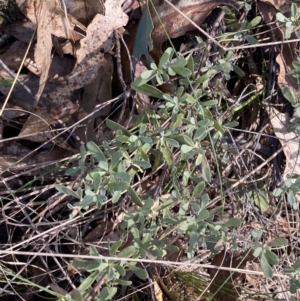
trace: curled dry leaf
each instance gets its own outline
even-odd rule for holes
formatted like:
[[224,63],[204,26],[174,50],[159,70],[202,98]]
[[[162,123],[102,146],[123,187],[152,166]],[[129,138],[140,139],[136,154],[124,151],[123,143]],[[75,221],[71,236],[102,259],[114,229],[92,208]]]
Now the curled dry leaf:
[[33,115],[26,121],[20,134],[19,137],[30,134],[46,130],[50,124],[54,122],[57,118],[61,118],[65,117],[70,118],[70,115],[74,113],[78,110],[78,101],[80,96],[78,90],[94,80],[98,74],[99,69],[105,62],[104,56],[103,52],[109,51],[114,45],[113,34],[113,30],[119,27],[126,25],[128,18],[121,8],[123,0],[111,0],[105,2],[105,16],[97,14],[87,29],[87,36],[81,42],[81,46],[77,53],[77,63],[70,75],[63,78],[59,78],[55,81],[58,86],[54,91],[42,96],[43,103],[45,107],[39,105],[34,113],[39,116],[43,116],[43,120]]
[[80,41],[81,46],[77,53],[77,64],[81,63],[84,58],[89,54],[100,50],[103,52],[108,52],[112,48],[114,44],[114,40],[113,31],[114,30],[126,25],[128,20],[128,16],[124,13],[121,7],[123,0],[111,0],[105,2],[105,16],[98,14],[94,17],[93,21],[90,24],[87,29],[86,37]]
[[66,15],[58,5],[56,1],[48,0],[39,1],[33,0],[18,0],[17,3],[22,11],[33,23],[37,24],[37,41],[34,56],[36,65],[40,73],[40,77],[39,88],[35,96],[35,103],[34,107],[36,107],[43,92],[48,76],[51,61],[52,39],[51,34],[61,37],[72,38],[75,40],[81,38],[73,32],[68,15]]
[[102,14],[104,14],[104,5],[102,1],[86,0],[64,0],[64,3],[66,7],[67,12],[75,18],[80,22],[86,26],[90,23],[97,13]]
[[258,2],[264,2],[270,5],[273,5],[276,9],[282,13],[286,12],[290,10],[291,1],[287,0],[261,0]]
[[67,18],[62,8],[58,5],[56,1],[50,0],[42,0],[44,1],[36,0],[16,0],[16,2],[23,14],[35,24],[37,24],[39,16],[38,12],[35,7],[39,5],[40,2],[44,2],[45,8],[49,13],[47,17],[51,17],[46,21],[48,21],[49,29],[54,36],[67,39],[71,39],[76,41],[84,37],[79,33],[74,30],[75,26],[84,29],[85,27],[73,17],[67,13]]
[[271,107],[272,108],[267,108],[269,115],[270,121],[273,127],[274,132],[276,136],[280,141],[286,158],[286,164],[285,169],[283,175],[283,179],[286,179],[287,174],[292,173],[300,174],[300,160],[299,151],[300,137],[294,133],[289,131],[290,119],[288,113],[280,113]]
[[47,9],[46,5],[46,1],[40,1],[37,8],[37,42],[34,55],[35,61],[37,67],[40,72],[40,76],[39,87],[37,94],[35,96],[35,106],[37,105],[41,95],[42,95],[48,77],[48,73],[50,68],[51,59],[52,41],[51,32],[49,26],[49,22],[51,19],[51,12]]
[[[165,1],[164,3],[156,7],[157,13],[152,7],[151,14],[153,19],[154,27],[152,34],[153,41],[160,43],[167,39],[165,32],[162,26],[164,26],[168,34],[171,38],[175,38],[184,35],[188,31],[195,29],[195,27],[190,21],[186,19],[178,12]],[[213,9],[222,4],[231,6],[237,9],[239,9],[237,2],[232,0],[187,0],[180,0],[176,2],[176,6],[182,13],[188,17],[198,25],[201,25],[205,19]]]

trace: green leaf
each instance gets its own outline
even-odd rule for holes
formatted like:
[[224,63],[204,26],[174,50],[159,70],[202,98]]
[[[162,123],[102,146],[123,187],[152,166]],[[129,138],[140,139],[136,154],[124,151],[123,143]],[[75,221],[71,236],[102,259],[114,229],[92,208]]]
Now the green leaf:
[[78,199],[79,199],[79,197],[74,191],[67,187],[63,185],[59,184],[55,184],[55,189],[58,190],[58,191],[68,195],[70,195]]
[[258,247],[254,250],[253,255],[255,257],[257,257],[261,255],[262,251],[262,247]]
[[291,15],[294,19],[295,21],[297,17],[297,7],[296,3],[292,3],[291,8]]
[[141,56],[144,55],[146,59],[148,67],[153,61],[148,51],[152,51],[153,45],[151,35],[151,33],[154,27],[151,15],[149,9],[146,7],[143,11],[142,17],[141,17],[135,37],[135,41],[132,54],[133,58],[133,64],[134,64],[133,68],[135,68],[135,66],[136,62],[140,61]]
[[[5,87],[11,87],[14,81],[14,80],[12,77],[11,79],[1,80],[0,81],[0,86]],[[19,85],[16,81],[15,87]]]
[[198,140],[201,141],[206,137],[208,132],[206,127],[205,127],[202,126],[198,128],[194,135],[194,140]]
[[262,19],[260,16],[257,16],[249,22],[246,27],[247,29],[251,29],[256,26],[259,25]]
[[181,99],[186,102],[192,104],[197,103],[197,101],[192,95],[188,94],[184,94]]
[[255,193],[252,195],[255,203],[260,209],[263,212],[267,211],[269,207],[269,197],[267,193],[263,193],[257,192],[259,193]]
[[126,172],[114,172],[116,173],[112,173],[112,176],[116,179],[121,181],[128,182],[128,184],[131,180],[131,179],[130,175]]
[[216,99],[212,99],[214,100],[205,101],[201,103],[203,106],[208,107],[214,106],[218,104],[219,102],[220,101]]
[[108,171],[108,165],[107,161],[100,161],[99,164],[99,168],[105,171]]
[[193,75],[195,68],[194,60],[192,55],[189,55],[188,59],[187,60],[187,67],[192,73],[194,79],[194,73]]
[[171,67],[174,72],[179,75],[186,77],[188,77],[192,75],[192,73],[188,68],[180,67],[172,66],[174,67]]
[[106,121],[106,125],[111,129],[114,131],[120,130],[123,134],[129,137],[132,135],[131,132],[126,129],[121,125],[111,120],[107,119]]
[[293,206],[296,202],[296,199],[293,191],[291,190],[290,190],[287,196],[288,203]]
[[75,289],[70,292],[70,297],[71,295],[72,300],[77,301],[84,301],[84,299],[82,295],[78,289]]
[[99,193],[98,192],[101,182],[101,177],[99,173],[95,173],[93,176],[94,184],[93,182],[94,186],[94,189],[95,193]]
[[241,225],[241,220],[238,218],[233,218],[229,220],[223,224],[223,227],[236,227]]
[[119,253],[118,252],[117,257],[122,258],[129,258],[131,257],[135,254],[136,250],[135,246],[131,245],[132,246],[129,246],[124,249]]
[[199,197],[200,197],[200,196],[204,190],[205,188],[205,183],[206,182],[202,181],[198,183],[193,190],[192,196],[196,198]]
[[262,235],[262,231],[260,230],[253,229],[251,232],[251,234],[255,240],[259,240],[260,239]]
[[99,273],[98,271],[95,271],[93,272],[85,279],[83,281],[80,285],[78,289],[79,289],[79,290],[82,294],[87,291],[87,290],[94,282],[97,278]]
[[158,66],[160,69],[163,68],[173,55],[174,51],[173,48],[169,47],[170,48],[167,48],[161,57],[159,62],[159,66]]
[[132,89],[136,90],[135,91],[145,95],[151,96],[157,98],[162,99],[163,95],[163,94],[164,93],[155,87],[147,84],[141,85],[143,86],[138,86],[134,85],[134,81],[131,85]]
[[125,286],[131,286],[132,285],[132,281],[128,281],[120,279],[115,279],[115,282],[120,285]]
[[151,168],[151,164],[148,162],[143,160],[141,161],[132,161],[133,164],[141,167],[144,169],[146,169]]
[[74,258],[73,265],[74,267],[83,268],[87,267],[86,266],[89,262],[89,261],[81,259],[77,259],[79,258],[75,259]]
[[233,128],[239,125],[239,122],[237,121],[233,121],[225,124],[223,125],[230,128]]
[[105,156],[98,146],[97,144],[92,141],[89,141],[87,144],[87,150],[91,153],[94,158],[100,162],[107,162],[107,160]]
[[263,271],[265,276],[270,279],[272,278],[273,274],[272,268],[271,267],[268,262],[266,257],[265,256],[263,252],[261,254],[260,262],[262,270]]
[[300,70],[300,62],[298,61],[293,61],[292,64],[294,69]]
[[97,199],[95,195],[85,195],[83,199],[79,204],[81,207],[89,206],[90,205],[94,205]]
[[85,266],[86,271],[91,272],[95,271],[95,270],[99,271],[99,266],[100,268],[102,264],[103,267],[102,261],[100,260],[94,260],[90,262]]
[[276,238],[270,242],[269,241],[268,246],[272,247],[276,247],[287,246],[288,244],[288,240],[284,238],[280,237]]
[[246,42],[247,40],[251,45],[258,44],[258,40],[252,36],[250,35],[245,35]]
[[101,301],[110,300],[117,292],[117,287],[103,287],[105,288],[101,289],[99,296],[97,299],[97,301]]
[[165,145],[161,145],[160,148],[160,150],[163,155],[163,157],[166,161],[169,166],[173,166],[174,165],[173,158],[173,154],[169,147]]
[[173,68],[174,67],[183,67],[187,64],[186,60],[182,57],[178,57],[170,66]]
[[275,188],[273,192],[273,195],[276,197],[278,197],[285,191],[281,188]]
[[178,142],[174,139],[168,138],[165,139],[165,140],[168,146],[173,147],[178,147],[180,146]]
[[114,191],[123,191],[128,189],[129,185],[129,183],[124,181],[119,181],[115,182],[110,182],[108,185],[109,190]]
[[89,255],[94,256],[99,256],[99,255],[98,251],[96,247],[92,245],[92,246],[89,247]]
[[300,268],[300,258],[298,257],[293,266],[294,269],[297,270]]
[[233,69],[236,74],[241,77],[244,77],[245,76],[245,72],[238,67],[239,66],[233,65]]
[[122,191],[114,191],[113,194],[112,199],[112,203],[115,203],[119,201],[117,200],[119,200],[122,193]]
[[112,267],[121,275],[119,276],[125,276],[126,272],[124,267],[120,265],[116,264]]
[[284,97],[290,102],[292,106],[297,104],[297,101],[292,91],[293,90],[288,87],[289,86],[282,85],[281,87],[281,91]]
[[117,152],[114,152],[111,159],[110,168],[112,170],[119,164],[120,164],[121,159],[122,157],[122,153],[119,151],[115,151]]
[[290,20],[281,13],[279,11],[277,14],[276,12],[276,17],[278,21],[285,23],[289,21]]
[[109,251],[109,253],[111,256],[116,254],[117,250],[119,249],[123,242],[123,241],[124,240],[120,239],[114,243],[111,247]]
[[290,281],[290,291],[292,294],[296,294],[297,290],[300,289],[300,282],[299,280],[295,278],[292,278],[288,281]]
[[202,221],[208,218],[209,216],[209,211],[207,210],[202,210],[197,214],[196,221],[198,222]]
[[141,207],[143,206],[143,202],[142,204],[140,197],[137,194],[133,189],[131,186],[128,186],[127,190],[129,194],[130,195],[132,200],[137,206]]
[[212,182],[211,181],[211,173],[210,166],[205,155],[204,154],[202,161],[202,175],[204,180],[208,183]]
[[143,74],[140,75],[143,80],[147,80],[151,78],[156,72],[155,70],[147,70],[141,73]]
[[178,134],[180,135],[170,135],[170,139],[171,138],[175,140],[181,145],[187,144],[186,145],[194,147],[195,144],[194,143],[192,139],[188,136],[183,134]]
[[148,275],[146,271],[145,270],[138,267],[129,265],[128,268],[129,266],[129,270],[130,268],[132,272],[139,278],[143,280],[147,279]]
[[273,252],[267,249],[265,249],[264,252],[264,254],[267,260],[270,265],[274,265],[278,264],[279,260],[277,255]]

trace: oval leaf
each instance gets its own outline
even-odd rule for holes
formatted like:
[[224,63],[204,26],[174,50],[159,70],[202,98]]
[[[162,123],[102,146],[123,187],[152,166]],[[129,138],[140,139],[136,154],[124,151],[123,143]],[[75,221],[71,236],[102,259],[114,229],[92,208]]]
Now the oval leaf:
[[140,197],[137,194],[132,188],[130,185],[127,189],[127,190],[130,195],[132,200],[137,206],[141,207],[143,206],[143,202],[142,204]]
[[205,187],[205,183],[206,182],[202,181],[198,183],[195,187],[193,191],[192,196],[196,198],[197,197],[199,197],[202,193]]

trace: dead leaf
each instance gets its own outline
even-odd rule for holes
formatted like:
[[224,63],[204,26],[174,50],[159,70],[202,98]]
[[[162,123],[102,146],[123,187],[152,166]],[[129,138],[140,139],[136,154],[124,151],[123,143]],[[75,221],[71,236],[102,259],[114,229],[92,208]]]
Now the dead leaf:
[[113,30],[114,30],[126,25],[128,20],[128,16],[123,12],[121,6],[124,0],[110,0],[105,3],[105,16],[97,14],[89,25],[87,29],[86,37],[80,41],[81,46],[77,53],[77,63],[80,64],[87,55],[96,51],[108,52],[113,47],[114,43],[114,39]]
[[[86,85],[85,84],[83,95],[79,102],[78,121],[84,117],[93,112],[96,106],[97,105],[106,101],[112,98],[111,84],[112,80],[113,72],[113,63],[111,55],[105,55],[103,63],[100,66],[97,76],[94,81]],[[78,128],[76,129],[76,133],[80,139],[84,142],[91,141],[96,141],[95,126],[95,119],[99,116],[107,116],[110,110],[110,106],[107,106],[100,111],[89,120],[87,126]]]
[[269,114],[270,121],[273,127],[274,132],[276,136],[280,141],[286,158],[286,164],[285,169],[283,175],[283,180],[287,179],[286,178],[287,174],[293,173],[300,174],[300,158],[299,153],[300,137],[293,132],[289,131],[290,121],[289,123],[290,118],[288,113],[280,113],[270,106],[270,108],[266,107]]
[[41,1],[35,0],[16,0],[16,2],[22,12],[26,16],[36,25],[38,21],[38,14],[37,7],[40,2],[44,2],[45,8],[49,13],[48,16],[49,27],[51,34],[57,37],[68,39],[72,39],[72,40],[76,41],[84,37],[78,32],[74,31],[75,25],[83,30],[84,30],[85,26],[76,20],[75,18],[68,14],[66,15],[61,7],[57,3],[56,1],[50,0],[45,0]]
[[[153,19],[154,27],[152,34],[153,41],[158,42],[156,41],[163,42],[167,38],[164,30],[162,26],[164,26],[170,38],[175,38],[184,35],[188,31],[195,29],[194,25],[171,7],[168,3],[164,1],[164,3],[156,7],[157,13],[151,8],[151,14]],[[181,12],[187,16],[198,25],[201,25],[205,19],[213,9],[222,4],[232,6],[238,9],[239,7],[235,1],[231,0],[206,0],[202,1],[188,0],[180,0],[176,2],[176,6]]]
[[[105,63],[104,54],[100,50],[107,52],[114,46],[113,34],[113,30],[119,27],[125,26],[129,17],[121,10],[122,0],[112,0],[105,3],[106,8],[106,12],[105,16],[97,14],[87,29],[87,37],[81,41],[81,46],[77,53],[77,63],[70,75],[64,78],[60,78],[54,81],[57,85],[56,89],[50,93],[43,95],[41,99],[44,106],[39,105],[32,116],[26,121],[19,136],[20,137],[27,135],[44,131],[58,118],[68,117],[70,119],[71,115],[78,109],[78,101],[80,97],[78,90],[91,82],[97,77],[99,68]],[[43,120],[40,118],[37,116],[43,116]]]
[[290,7],[291,3],[289,0],[261,0],[258,2],[264,2],[270,4],[268,5],[273,5],[277,10],[283,13],[290,11]]
[[39,87],[38,91],[35,96],[35,106],[37,105],[42,94],[48,77],[48,73],[50,68],[51,58],[52,42],[50,26],[51,26],[51,13],[46,6],[46,0],[39,2],[37,9],[37,42],[34,56],[37,67],[40,72],[40,76]]
[[90,23],[97,13],[104,15],[104,5],[102,1],[86,0],[69,0],[65,2],[67,12],[75,18],[80,22],[86,26]]

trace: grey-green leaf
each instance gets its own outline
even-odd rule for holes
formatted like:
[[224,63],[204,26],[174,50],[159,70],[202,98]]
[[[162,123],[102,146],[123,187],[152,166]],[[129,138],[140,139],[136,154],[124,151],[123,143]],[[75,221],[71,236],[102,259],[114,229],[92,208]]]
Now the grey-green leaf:
[[177,74],[182,76],[187,77],[191,76],[192,72],[187,68],[183,67],[179,67],[173,66],[171,67],[173,71]]
[[55,189],[58,190],[58,191],[68,195],[70,195],[74,197],[79,199],[79,196],[75,193],[76,192],[67,187],[63,185],[59,184],[55,184]]
[[108,184],[108,188],[111,190],[117,191],[121,191],[125,190],[129,187],[129,183],[124,181],[119,181],[117,182],[112,182]]
[[132,89],[133,89],[138,92],[142,94],[154,97],[161,99],[164,93],[155,87],[147,84],[145,84],[141,86],[137,86],[132,83],[131,85]]
[[265,250],[265,253],[264,254],[267,260],[270,265],[274,265],[278,264],[279,260],[277,255],[273,252],[270,250]]
[[143,202],[142,204],[140,197],[137,194],[130,185],[127,189],[127,190],[130,195],[132,200],[137,206],[141,207],[143,206]]
[[117,287],[104,287],[100,292],[100,294],[97,300],[99,301],[103,301],[110,300],[117,292]]
[[78,288],[81,293],[85,292],[94,282],[98,276],[99,272],[97,270],[93,272],[87,277],[87,278],[83,280],[79,287],[80,288]]
[[205,155],[204,155],[202,159],[202,175],[204,180],[208,183],[212,182],[211,181],[211,173],[210,166]]
[[109,119],[106,120],[106,125],[111,129],[115,131],[119,130],[125,135],[129,137],[131,136],[131,133],[121,125]]
[[145,270],[138,267],[129,265],[129,267],[136,276],[143,280],[147,279],[148,274],[147,273]]
[[268,261],[263,252],[262,251],[260,261],[262,270],[267,278],[271,279],[273,275],[273,272],[271,267],[268,262]]
[[276,238],[270,242],[269,241],[268,246],[272,247],[276,247],[287,246],[288,244],[288,240],[284,238],[280,237]]
[[195,187],[192,194],[193,197],[200,197],[202,193],[204,190],[205,186],[205,182],[203,181],[202,181],[198,183]]
[[233,218],[229,220],[222,225],[225,227],[236,227],[241,225],[241,220],[238,218]]

